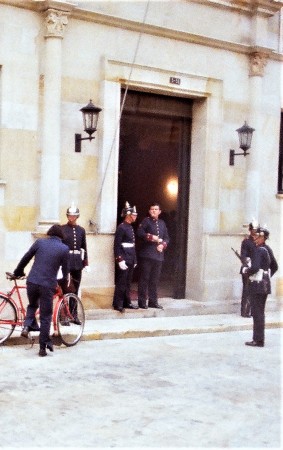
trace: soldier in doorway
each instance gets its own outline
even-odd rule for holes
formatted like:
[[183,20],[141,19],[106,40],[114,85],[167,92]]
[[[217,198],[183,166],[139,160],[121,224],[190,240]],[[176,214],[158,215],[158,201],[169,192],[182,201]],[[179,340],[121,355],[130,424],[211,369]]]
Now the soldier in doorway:
[[[256,235],[256,231],[259,225],[254,218],[250,224],[249,222],[249,235],[242,241],[241,246],[241,259],[247,263],[245,264],[249,264],[253,249],[255,245],[254,239]],[[242,287],[241,310],[241,317],[251,317],[251,309],[249,296],[248,285],[248,278],[243,272],[244,265],[241,266],[240,273],[242,276],[242,281],[243,287]]]
[[[138,301],[139,307],[143,309],[154,308],[164,309],[158,302],[157,289],[164,259],[164,252],[168,246],[169,240],[168,230],[164,221],[158,217],[161,213],[160,204],[153,202],[149,208],[149,213],[148,217],[144,218],[138,228],[137,235],[142,240],[141,248],[139,252],[139,259],[140,275],[138,285]],[[147,303],[147,296],[148,298],[148,306]]]
[[123,314],[125,308],[134,309],[138,309],[138,306],[132,304],[131,302],[130,291],[134,269],[137,263],[135,244],[135,233],[132,225],[136,220],[137,216],[136,207],[131,207],[127,201],[121,215],[124,221],[116,228],[114,243],[114,255],[117,266],[116,280],[113,301],[113,308]]

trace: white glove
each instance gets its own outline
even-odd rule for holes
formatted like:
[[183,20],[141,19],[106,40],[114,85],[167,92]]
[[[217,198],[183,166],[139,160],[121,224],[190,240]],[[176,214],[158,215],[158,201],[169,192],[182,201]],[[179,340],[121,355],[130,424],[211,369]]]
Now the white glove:
[[247,273],[248,269],[248,267],[243,267],[242,272],[243,274]]
[[62,268],[60,265],[57,275],[57,279],[62,279],[63,277]]
[[85,266],[84,269],[88,274],[89,272],[90,274],[91,270],[90,266]]
[[121,270],[126,270],[128,267],[126,264],[124,260],[122,261],[121,261],[118,263]]
[[251,267],[251,258],[247,257],[246,259],[246,263],[249,268]]

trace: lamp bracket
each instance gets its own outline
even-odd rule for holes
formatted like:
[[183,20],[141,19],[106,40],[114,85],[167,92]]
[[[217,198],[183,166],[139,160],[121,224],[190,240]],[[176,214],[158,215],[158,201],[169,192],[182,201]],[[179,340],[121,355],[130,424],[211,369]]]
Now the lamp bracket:
[[81,141],[85,140],[89,140],[90,141],[96,138],[94,136],[82,137],[81,138],[81,134],[75,134],[75,152],[81,152]]
[[236,150],[230,149],[229,161],[229,165],[232,166],[234,166],[234,157],[239,155],[240,156],[245,156],[250,154],[246,151],[245,150],[241,153],[237,153],[234,151]]

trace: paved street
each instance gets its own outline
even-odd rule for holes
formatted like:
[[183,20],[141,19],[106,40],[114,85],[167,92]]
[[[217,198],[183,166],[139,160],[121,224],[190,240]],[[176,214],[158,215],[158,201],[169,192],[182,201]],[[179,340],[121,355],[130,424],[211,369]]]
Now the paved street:
[[74,348],[55,347],[55,352],[44,358],[38,358],[38,344],[31,349],[21,345],[0,347],[1,369],[0,388],[1,420],[1,448],[57,448],[194,448],[280,448],[281,403],[280,342],[281,329],[266,329],[266,346],[262,348],[251,348],[242,344],[251,338],[251,330],[132,339],[118,339],[81,342]]

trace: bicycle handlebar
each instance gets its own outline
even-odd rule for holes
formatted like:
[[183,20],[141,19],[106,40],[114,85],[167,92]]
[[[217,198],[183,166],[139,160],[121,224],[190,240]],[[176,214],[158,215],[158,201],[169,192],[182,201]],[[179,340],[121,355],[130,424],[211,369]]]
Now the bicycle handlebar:
[[13,274],[14,273],[6,272],[6,278],[11,281],[13,280],[14,281],[20,279],[21,279],[21,280],[26,278],[25,274],[24,276],[18,276],[18,277]]

